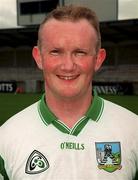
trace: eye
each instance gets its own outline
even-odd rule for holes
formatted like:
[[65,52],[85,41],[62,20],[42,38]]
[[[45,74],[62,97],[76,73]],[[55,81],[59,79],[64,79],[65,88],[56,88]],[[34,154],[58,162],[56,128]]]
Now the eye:
[[60,50],[56,49],[54,49],[50,51],[50,54],[56,56],[60,54]]
[[83,50],[76,50],[75,52],[75,56],[83,56],[87,55],[87,52]]

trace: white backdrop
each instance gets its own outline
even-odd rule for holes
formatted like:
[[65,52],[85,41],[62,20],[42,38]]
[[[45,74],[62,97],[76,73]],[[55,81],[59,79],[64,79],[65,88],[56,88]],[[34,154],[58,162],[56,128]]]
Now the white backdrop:
[[119,0],[119,17],[118,15],[119,20],[124,19],[133,19],[138,18],[138,0]]
[[6,28],[17,27],[17,17],[16,19],[17,15],[16,4],[16,0],[0,0],[0,28]]

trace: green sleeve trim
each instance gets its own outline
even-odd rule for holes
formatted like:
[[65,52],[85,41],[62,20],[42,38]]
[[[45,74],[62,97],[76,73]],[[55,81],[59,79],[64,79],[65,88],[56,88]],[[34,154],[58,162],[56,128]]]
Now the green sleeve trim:
[[6,172],[4,164],[4,161],[0,155],[0,176],[1,174],[4,178],[4,180],[9,180],[9,179]]

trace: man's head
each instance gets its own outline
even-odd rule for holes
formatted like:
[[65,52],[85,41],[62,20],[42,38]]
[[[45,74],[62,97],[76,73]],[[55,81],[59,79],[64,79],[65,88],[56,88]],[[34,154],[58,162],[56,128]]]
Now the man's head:
[[42,38],[41,32],[45,24],[50,20],[54,19],[60,21],[68,21],[75,22],[79,21],[83,19],[88,21],[93,28],[94,28],[97,35],[96,49],[96,53],[101,46],[101,38],[99,25],[99,21],[95,12],[88,8],[80,6],[74,6],[70,5],[70,6],[59,7],[48,14],[41,24],[39,28],[38,37],[38,44],[41,48]]
[[88,9],[84,7],[69,6],[59,8],[51,12],[46,18],[40,26],[38,37],[38,46],[33,48],[33,56],[39,68],[43,70],[45,83],[45,88],[47,95],[54,96],[61,98],[72,98],[72,99],[85,97],[91,94],[92,88],[92,82],[94,73],[100,68],[105,58],[105,50],[100,48],[101,46],[101,41],[99,28],[99,24],[95,13]]

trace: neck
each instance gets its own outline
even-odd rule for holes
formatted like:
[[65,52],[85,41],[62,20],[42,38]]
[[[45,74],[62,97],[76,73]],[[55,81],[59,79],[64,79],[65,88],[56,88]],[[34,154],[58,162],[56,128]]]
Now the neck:
[[55,97],[51,96],[47,93],[46,94],[46,100],[47,104],[50,109],[56,116],[59,119],[70,128],[72,128],[79,119],[84,116],[90,105],[92,100],[92,94],[90,91],[88,94],[83,97],[68,99],[62,98],[64,99],[59,99]]

